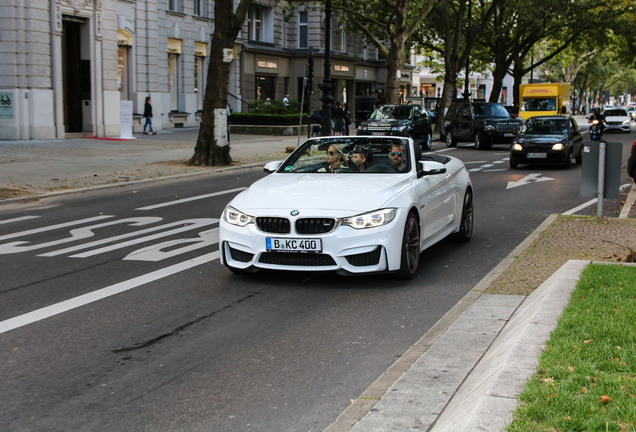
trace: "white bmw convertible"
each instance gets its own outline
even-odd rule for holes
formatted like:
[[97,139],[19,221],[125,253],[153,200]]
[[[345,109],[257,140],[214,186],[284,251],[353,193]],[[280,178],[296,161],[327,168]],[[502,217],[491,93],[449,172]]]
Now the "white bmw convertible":
[[299,271],[334,271],[346,274],[393,272],[401,278],[412,278],[416,275],[421,251],[450,235],[463,242],[471,239],[473,228],[473,192],[469,174],[461,161],[452,157],[432,154],[423,156],[410,138],[381,136],[336,136],[307,139],[284,161],[267,163],[265,170],[271,173],[236,196],[225,208],[220,222],[219,239],[222,263],[234,272],[242,273],[265,269]]

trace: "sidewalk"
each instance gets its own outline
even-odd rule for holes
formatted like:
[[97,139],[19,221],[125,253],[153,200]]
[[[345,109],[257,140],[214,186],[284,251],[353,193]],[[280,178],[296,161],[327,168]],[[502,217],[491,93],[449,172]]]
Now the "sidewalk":
[[[175,175],[215,173],[228,167],[186,167],[185,162],[192,157],[198,133],[198,128],[179,129],[165,130],[155,135],[137,134],[133,140],[124,140],[80,138],[46,141],[0,141],[0,200],[40,195],[49,192],[144,180]],[[231,137],[231,156],[236,165],[242,165],[284,158],[286,147],[297,145],[298,137],[235,135]]]
[[[560,219],[555,215],[550,217],[474,288],[408,351],[345,410],[325,432],[353,432],[411,430],[447,431],[500,431],[510,421],[517,402],[517,396],[536,367],[539,353],[562,312],[583,268],[591,261],[615,261],[626,254],[619,246],[636,250],[636,210],[630,211],[636,199],[636,189],[633,185],[619,218],[607,218],[603,224],[591,223],[585,218]],[[49,141],[0,141],[0,205],[46,194],[148,180],[159,177],[191,175],[212,175],[224,170],[258,166],[263,162],[286,157],[285,148],[297,145],[298,137],[232,135],[231,155],[236,164],[232,167],[188,167],[184,162],[192,156],[198,129],[175,129],[163,131],[156,135],[139,135],[133,140],[121,141],[83,138]],[[529,270],[543,278],[544,284],[524,288]]]

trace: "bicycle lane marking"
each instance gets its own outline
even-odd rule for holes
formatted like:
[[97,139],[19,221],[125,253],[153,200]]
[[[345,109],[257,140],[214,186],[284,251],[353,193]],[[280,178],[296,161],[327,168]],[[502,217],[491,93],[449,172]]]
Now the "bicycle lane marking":
[[79,296],[48,306],[5,320],[0,322],[0,334],[61,314],[80,307],[158,280],[189,269],[218,259],[220,255],[220,251],[216,251],[143,275]]

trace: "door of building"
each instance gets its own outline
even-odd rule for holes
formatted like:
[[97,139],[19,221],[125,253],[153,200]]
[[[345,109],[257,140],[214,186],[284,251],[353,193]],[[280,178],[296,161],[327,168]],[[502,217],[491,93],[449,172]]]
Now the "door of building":
[[[64,108],[64,120],[66,132],[84,132],[84,123],[90,124],[91,102],[90,59],[82,60],[82,50],[83,30],[86,25],[86,21],[70,17],[64,17],[63,24],[62,47],[63,88]],[[90,118],[84,119],[84,115]]]

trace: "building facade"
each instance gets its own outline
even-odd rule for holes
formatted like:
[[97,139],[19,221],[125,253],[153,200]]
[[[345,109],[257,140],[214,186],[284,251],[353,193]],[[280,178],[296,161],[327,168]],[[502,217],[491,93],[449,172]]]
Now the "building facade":
[[[58,139],[74,136],[116,137],[121,135],[122,101],[131,101],[134,131],[140,132],[143,127],[142,113],[145,98],[151,96],[155,129],[198,126],[207,77],[208,55],[214,25],[213,0],[5,0],[0,6],[0,140]],[[233,50],[228,102],[233,111],[247,111],[249,102],[256,99],[282,99],[285,94],[304,103],[305,111],[310,112],[321,108],[319,85],[324,77],[325,37],[325,18],[321,2],[255,0]],[[331,73],[334,100],[348,104],[355,119],[365,118],[375,104],[384,102],[386,70],[375,49],[344,30],[334,11],[331,39]],[[420,74],[412,65],[407,65],[399,72],[403,97],[418,95]],[[312,93],[303,91],[311,55],[314,64]]]

